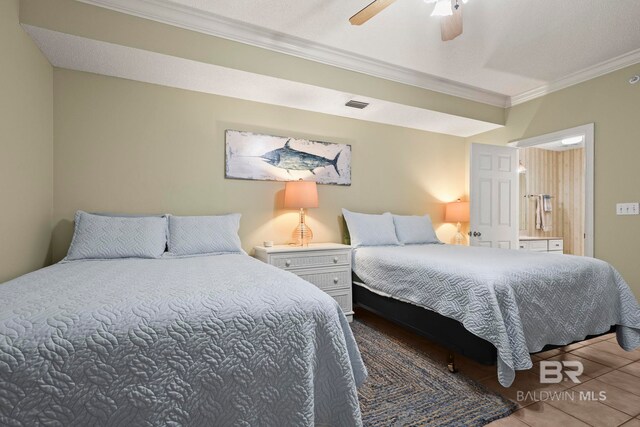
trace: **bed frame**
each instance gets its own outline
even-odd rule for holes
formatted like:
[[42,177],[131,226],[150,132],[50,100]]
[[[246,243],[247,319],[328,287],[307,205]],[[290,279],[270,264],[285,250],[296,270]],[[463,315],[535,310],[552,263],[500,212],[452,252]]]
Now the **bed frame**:
[[[460,322],[419,306],[380,295],[356,284],[361,282],[354,274],[353,297],[354,304],[382,317],[432,341],[441,345],[450,351],[448,363],[448,370],[456,373],[454,354],[460,354],[484,365],[494,365],[497,361],[497,351],[494,345],[466,330]],[[541,351],[545,351],[562,346],[547,345]],[[616,331],[614,326],[604,334]],[[585,338],[589,339],[600,335],[593,335]]]

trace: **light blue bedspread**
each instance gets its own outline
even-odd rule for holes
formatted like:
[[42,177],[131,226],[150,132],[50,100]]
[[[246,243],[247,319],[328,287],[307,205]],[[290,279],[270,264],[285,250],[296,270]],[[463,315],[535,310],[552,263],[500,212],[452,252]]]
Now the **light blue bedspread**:
[[35,425],[86,426],[90,425],[239,426],[329,425],[336,426],[362,425],[356,388],[367,375],[348,323],[335,301],[306,281],[244,255],[219,255],[179,259],[78,261],[55,265],[0,285],[0,425]]
[[618,272],[608,263],[592,258],[489,248],[431,244],[425,245],[367,247],[355,248],[353,270],[368,288],[403,301],[415,304],[461,322],[467,330],[493,344],[498,350],[498,378],[501,384],[507,387],[512,384],[516,370],[530,369],[532,365],[529,353],[540,351],[546,344],[563,345],[608,331],[612,325],[619,325],[617,332],[618,343],[626,350],[632,350],[640,346],[640,308],[633,294]]

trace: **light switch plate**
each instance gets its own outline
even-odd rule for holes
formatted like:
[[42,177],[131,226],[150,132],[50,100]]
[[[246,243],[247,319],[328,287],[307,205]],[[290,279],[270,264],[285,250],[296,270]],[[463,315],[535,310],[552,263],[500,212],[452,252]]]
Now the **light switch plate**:
[[640,215],[640,203],[617,203],[616,206],[616,214],[619,215]]

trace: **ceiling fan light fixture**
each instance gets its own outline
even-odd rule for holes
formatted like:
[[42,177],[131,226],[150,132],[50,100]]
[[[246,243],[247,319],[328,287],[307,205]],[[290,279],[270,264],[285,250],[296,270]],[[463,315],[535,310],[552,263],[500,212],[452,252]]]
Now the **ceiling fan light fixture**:
[[438,0],[431,15],[432,16],[449,16],[453,15],[453,11],[451,1],[449,0]]

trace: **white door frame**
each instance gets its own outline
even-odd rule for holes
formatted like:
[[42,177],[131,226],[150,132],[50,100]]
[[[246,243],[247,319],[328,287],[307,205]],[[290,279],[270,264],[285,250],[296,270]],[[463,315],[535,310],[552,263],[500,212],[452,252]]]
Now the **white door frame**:
[[519,148],[530,147],[544,144],[580,134],[584,135],[585,147],[585,216],[584,220],[585,246],[585,256],[594,257],[594,154],[594,123],[589,123],[584,125],[538,136],[514,141],[511,142],[507,145]]

